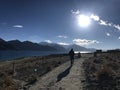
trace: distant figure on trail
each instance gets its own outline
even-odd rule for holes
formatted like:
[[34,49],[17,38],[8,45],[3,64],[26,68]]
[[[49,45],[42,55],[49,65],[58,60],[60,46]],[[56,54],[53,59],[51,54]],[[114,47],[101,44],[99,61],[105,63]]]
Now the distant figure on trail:
[[82,53],[78,52],[78,58],[81,58],[81,54]]
[[74,62],[74,52],[72,48],[69,52],[71,63],[72,66]]

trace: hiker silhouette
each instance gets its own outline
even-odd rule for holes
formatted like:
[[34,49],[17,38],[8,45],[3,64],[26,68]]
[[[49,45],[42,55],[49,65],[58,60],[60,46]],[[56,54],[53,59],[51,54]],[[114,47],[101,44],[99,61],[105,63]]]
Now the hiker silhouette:
[[72,48],[69,52],[70,59],[71,61],[71,65],[73,65],[74,61],[74,56],[75,54]]

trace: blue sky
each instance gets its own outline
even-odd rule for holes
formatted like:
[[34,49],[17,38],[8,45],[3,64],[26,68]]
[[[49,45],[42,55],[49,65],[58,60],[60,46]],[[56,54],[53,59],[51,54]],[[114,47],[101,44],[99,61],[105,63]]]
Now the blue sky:
[[[111,49],[116,48],[120,48],[120,11],[119,13],[120,7],[120,0],[69,0],[0,0],[0,37],[6,40],[12,40],[17,39],[23,41],[28,40],[34,42],[40,42],[42,41],[53,42],[61,44],[77,44],[85,47],[92,48]],[[78,24],[76,17],[81,14],[83,14],[90,17],[91,15],[95,15],[94,16],[91,20],[90,25],[86,27],[80,27]],[[100,20],[95,20],[96,17],[100,18],[98,19]],[[79,11],[78,15],[76,13]]]

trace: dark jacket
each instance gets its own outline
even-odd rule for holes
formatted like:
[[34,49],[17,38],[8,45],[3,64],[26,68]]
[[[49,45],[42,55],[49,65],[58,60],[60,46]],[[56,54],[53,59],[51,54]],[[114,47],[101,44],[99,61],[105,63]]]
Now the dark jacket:
[[74,52],[72,48],[69,53],[70,57],[73,58],[74,58]]

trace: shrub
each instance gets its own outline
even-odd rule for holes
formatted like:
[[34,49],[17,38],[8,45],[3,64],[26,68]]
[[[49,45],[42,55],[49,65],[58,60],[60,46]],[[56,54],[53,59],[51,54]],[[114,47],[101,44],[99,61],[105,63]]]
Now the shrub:
[[4,80],[4,83],[5,87],[10,86],[13,84],[13,80],[11,76],[6,76]]
[[105,64],[101,65],[101,69],[100,67],[97,73],[97,78],[99,79],[103,79],[100,77],[104,75],[110,77],[108,76],[112,76],[113,72],[114,71],[110,68],[112,67],[109,67],[107,63],[103,63]]
[[32,75],[28,78],[28,82],[27,80],[28,84],[34,84],[37,80],[37,76],[36,75]]

